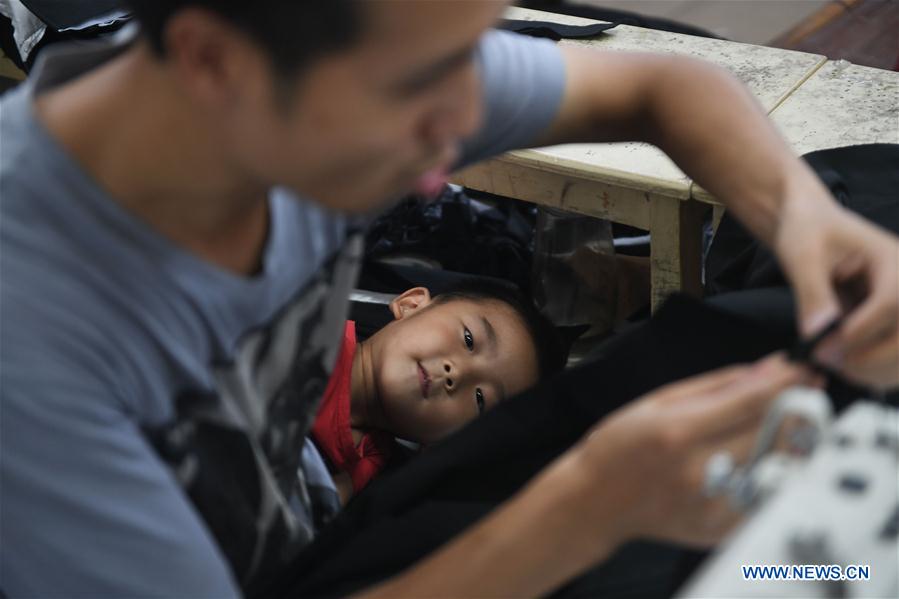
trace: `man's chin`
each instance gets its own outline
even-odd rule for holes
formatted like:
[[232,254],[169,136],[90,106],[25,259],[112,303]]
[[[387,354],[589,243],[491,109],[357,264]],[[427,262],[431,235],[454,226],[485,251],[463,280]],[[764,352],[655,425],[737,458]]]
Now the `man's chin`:
[[371,195],[334,195],[330,194],[316,195],[299,194],[304,199],[309,199],[330,211],[350,215],[359,215],[376,214],[390,208],[406,194],[394,191],[385,193],[379,196]]
[[295,193],[300,197],[320,205],[329,210],[343,214],[362,215],[380,212],[392,207],[403,198],[411,194],[417,194],[429,199],[438,197],[446,184],[448,176],[446,167],[438,167],[422,173],[415,177],[406,177],[390,186],[379,189],[361,182],[356,188],[347,193],[343,193],[339,190],[331,189],[318,192],[297,189],[292,187]]

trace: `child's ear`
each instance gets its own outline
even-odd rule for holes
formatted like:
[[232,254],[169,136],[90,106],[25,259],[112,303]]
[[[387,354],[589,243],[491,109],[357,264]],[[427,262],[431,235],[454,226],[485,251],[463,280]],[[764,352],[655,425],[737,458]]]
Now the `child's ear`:
[[399,320],[412,313],[430,304],[431,298],[429,290],[423,287],[415,287],[407,290],[392,300],[389,307],[395,319]]

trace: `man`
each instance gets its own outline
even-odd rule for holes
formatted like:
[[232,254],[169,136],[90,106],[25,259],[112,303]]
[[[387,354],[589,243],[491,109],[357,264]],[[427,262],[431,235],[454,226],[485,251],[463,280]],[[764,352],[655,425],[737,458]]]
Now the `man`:
[[[277,575],[312,536],[325,504],[320,459],[302,445],[340,338],[346,296],[359,260],[359,235],[351,214],[368,212],[398,192],[438,188],[451,165],[528,144],[639,139],[655,142],[777,252],[797,291],[804,333],[813,333],[840,313],[839,282],[865,282],[865,298],[818,357],[859,380],[883,386],[897,384],[897,241],[840,209],[806,167],[791,154],[746,92],[720,70],[682,58],[589,52],[485,31],[504,9],[503,2],[331,2],[137,2],[145,34],[131,44],[59,52],[2,104],[2,437],[2,566],[0,586],[7,595],[230,596]],[[769,399],[805,374],[774,357],[753,367],[735,367],[660,389],[606,420],[502,508],[408,572],[372,591],[386,596],[543,594],[601,559],[630,537],[649,536],[693,544],[714,542],[735,520],[724,502],[702,499],[697,480],[707,456],[723,447],[744,456]]]

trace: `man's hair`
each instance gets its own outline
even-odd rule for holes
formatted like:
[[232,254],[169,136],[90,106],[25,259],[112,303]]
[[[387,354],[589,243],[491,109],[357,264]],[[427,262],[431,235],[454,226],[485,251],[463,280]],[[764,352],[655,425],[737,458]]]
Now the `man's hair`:
[[525,327],[534,345],[538,364],[538,375],[541,379],[562,370],[567,362],[568,353],[559,332],[552,322],[537,310],[534,304],[509,283],[481,277],[462,279],[434,297],[434,302],[441,303],[456,300],[469,300],[474,302],[497,301],[505,304],[511,308]]
[[357,0],[261,0],[254,2],[243,0],[128,0],[134,16],[141,24],[142,33],[160,57],[165,55],[164,33],[167,22],[177,11],[187,7],[198,7],[209,11],[224,19],[260,45],[268,55],[276,71],[281,75],[289,77],[297,74],[316,57],[346,48],[358,39],[362,27],[361,2]]

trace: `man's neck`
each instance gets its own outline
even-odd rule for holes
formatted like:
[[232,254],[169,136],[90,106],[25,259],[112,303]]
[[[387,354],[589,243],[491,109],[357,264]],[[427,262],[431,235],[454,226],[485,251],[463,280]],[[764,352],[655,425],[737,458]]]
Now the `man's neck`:
[[204,120],[197,117],[167,77],[162,65],[153,58],[145,47],[138,45],[81,77],[37,97],[36,114],[56,139],[95,180],[116,201],[165,236],[203,258],[235,273],[250,274],[258,271],[268,231],[268,189],[240,171],[215,142]]

